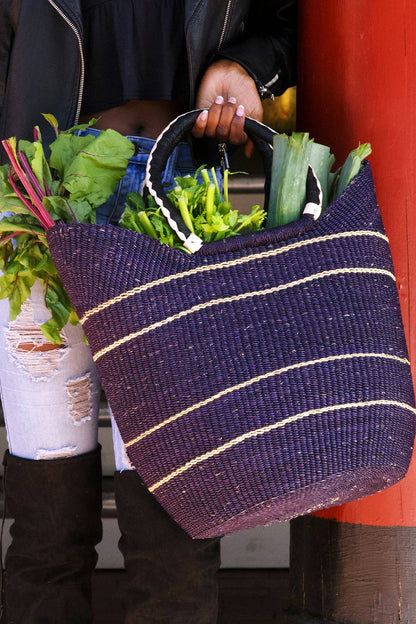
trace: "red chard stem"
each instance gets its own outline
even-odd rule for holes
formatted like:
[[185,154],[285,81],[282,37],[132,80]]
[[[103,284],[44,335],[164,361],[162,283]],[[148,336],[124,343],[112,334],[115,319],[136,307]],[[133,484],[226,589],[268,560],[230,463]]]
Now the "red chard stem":
[[38,209],[26,198],[17,186],[14,179],[13,174],[13,169],[9,167],[8,178],[9,182],[13,189],[16,194],[20,200],[26,207],[40,222],[43,227],[45,227],[42,217],[39,213]]
[[4,237],[0,238],[0,246],[9,240],[21,234],[32,234],[40,239],[44,239],[46,235],[39,232],[37,232],[26,230],[24,231],[16,231]]
[[18,187],[15,181],[13,174],[15,170],[10,167],[8,173],[8,180],[14,191],[22,203],[23,203],[39,220],[40,216],[37,209],[23,194]]
[[20,151],[19,150],[18,154],[22,167],[30,181],[34,189],[38,195],[41,201],[45,195],[45,193],[42,189],[39,183],[28,162],[24,152]]
[[54,221],[44,207],[25,174],[25,172],[22,168],[13,150],[9,145],[7,140],[3,140],[2,143],[14,169],[17,176],[23,185],[33,203],[37,209],[36,213],[32,208],[32,211],[45,228],[48,229],[54,225]]
[[20,231],[16,231],[4,237],[0,238],[0,245],[4,244],[4,243],[20,234],[24,233]]

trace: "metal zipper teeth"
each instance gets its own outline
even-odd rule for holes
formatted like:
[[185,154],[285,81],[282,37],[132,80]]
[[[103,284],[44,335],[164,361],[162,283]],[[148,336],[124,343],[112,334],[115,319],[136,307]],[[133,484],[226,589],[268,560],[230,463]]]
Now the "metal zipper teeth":
[[[189,45],[188,38],[186,38],[186,46],[187,50],[188,62],[190,77],[190,95],[189,93],[190,106],[194,105],[195,78],[193,74],[191,59],[191,55]],[[233,0],[228,0],[224,21],[220,36],[218,45],[216,50],[218,51],[222,44],[224,40],[226,32],[230,18],[231,9]]]
[[224,21],[217,50],[217,52],[220,48],[224,40],[229,21],[230,17],[231,9],[233,0],[228,0]]
[[71,29],[75,35],[78,43],[80,58],[81,67],[77,103],[74,121],[74,124],[77,124],[79,119],[81,108],[82,98],[85,76],[85,63],[83,50],[81,37],[79,32],[75,25],[74,25],[61,9],[57,6],[53,0],[48,0],[49,3],[57,12],[68,25]]

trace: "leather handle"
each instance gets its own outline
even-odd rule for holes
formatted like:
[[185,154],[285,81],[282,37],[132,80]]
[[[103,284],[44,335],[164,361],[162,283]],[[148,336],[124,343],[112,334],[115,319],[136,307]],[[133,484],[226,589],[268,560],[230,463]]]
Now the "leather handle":
[[[202,245],[202,240],[188,229],[168,198],[162,183],[162,173],[173,150],[184,139],[194,125],[197,118],[202,111],[197,109],[181,115],[171,122],[159,136],[148,158],[145,184],[170,225],[188,250],[195,253]],[[265,193],[267,198],[270,184],[273,152],[273,136],[277,133],[265,125],[251,118],[245,118],[244,130],[262,156],[265,170]]]

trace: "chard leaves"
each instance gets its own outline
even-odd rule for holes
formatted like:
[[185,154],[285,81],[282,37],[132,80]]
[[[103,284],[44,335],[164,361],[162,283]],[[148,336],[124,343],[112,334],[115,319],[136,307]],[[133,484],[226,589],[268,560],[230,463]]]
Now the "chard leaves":
[[[59,169],[62,187],[68,192],[69,201],[87,201],[93,209],[105,202],[114,190],[117,184],[125,174],[127,161],[134,153],[134,144],[114,130],[109,129],[101,132],[97,137],[92,136],[82,137],[67,134],[58,136],[51,147],[52,152],[51,165]],[[83,139],[92,137],[91,141],[83,141],[82,148],[75,153],[72,142],[76,139]]]
[[[96,121],[80,125],[63,132],[59,131],[57,121],[53,115],[43,115],[55,129],[56,139],[52,144],[49,160],[45,156],[38,127],[34,131],[35,141],[17,141],[13,136],[6,141],[11,156],[24,164],[18,173],[13,165],[0,166],[0,272],[0,298],[9,298],[10,317],[13,321],[20,313],[22,304],[30,295],[31,289],[36,280],[40,281],[43,287],[45,303],[52,317],[40,327],[45,335],[52,343],[62,343],[61,330],[69,322],[76,325],[78,320],[53,263],[46,240],[44,225],[46,221],[39,218],[41,212],[49,220],[61,220],[65,222],[95,222],[95,208],[107,200],[125,173],[128,161],[134,151],[134,146],[127,138],[112,130],[103,131],[97,136],[90,134],[84,137],[75,134],[75,130],[84,129]],[[29,190],[21,184],[21,174],[29,179],[32,186]]]

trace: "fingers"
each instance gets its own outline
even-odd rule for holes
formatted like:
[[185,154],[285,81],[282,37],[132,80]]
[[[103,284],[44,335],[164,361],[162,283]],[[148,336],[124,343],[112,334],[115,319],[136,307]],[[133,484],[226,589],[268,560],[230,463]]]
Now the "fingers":
[[233,144],[238,145],[245,143],[247,139],[247,137],[244,131],[245,114],[245,110],[243,105],[238,105],[235,111],[234,116],[229,127],[228,141]]
[[[221,142],[235,141],[239,143],[244,141],[243,133],[244,119],[244,109],[241,107],[237,107],[237,102],[234,97],[230,97],[227,102],[224,102],[222,96],[218,96],[215,101],[211,106],[209,110],[207,124],[205,131],[205,135],[209,137],[215,137]],[[237,117],[237,108],[240,114]],[[241,117],[241,111],[243,111],[243,117]]]
[[208,110],[206,109],[201,112],[196,121],[192,129],[192,134],[197,138],[201,138],[204,136],[208,118]]
[[248,139],[245,145],[244,149],[244,153],[247,159],[251,158],[255,150],[255,148],[254,143],[250,140],[252,139]]
[[[205,135],[209,137],[217,137],[221,141],[225,140],[223,137],[225,129],[224,124],[225,117],[223,114],[223,108],[230,108],[231,105],[228,106],[224,104],[224,100],[222,96],[217,96],[215,100],[209,108],[208,113],[207,124],[205,130]],[[218,128],[218,134],[216,133]]]
[[221,142],[229,142],[237,145],[245,143],[247,139],[244,129],[245,112],[243,106],[237,104],[237,100],[231,96],[226,103],[222,96],[217,96],[209,109],[201,112],[193,128],[193,135],[198,138],[205,136],[215,138]]

